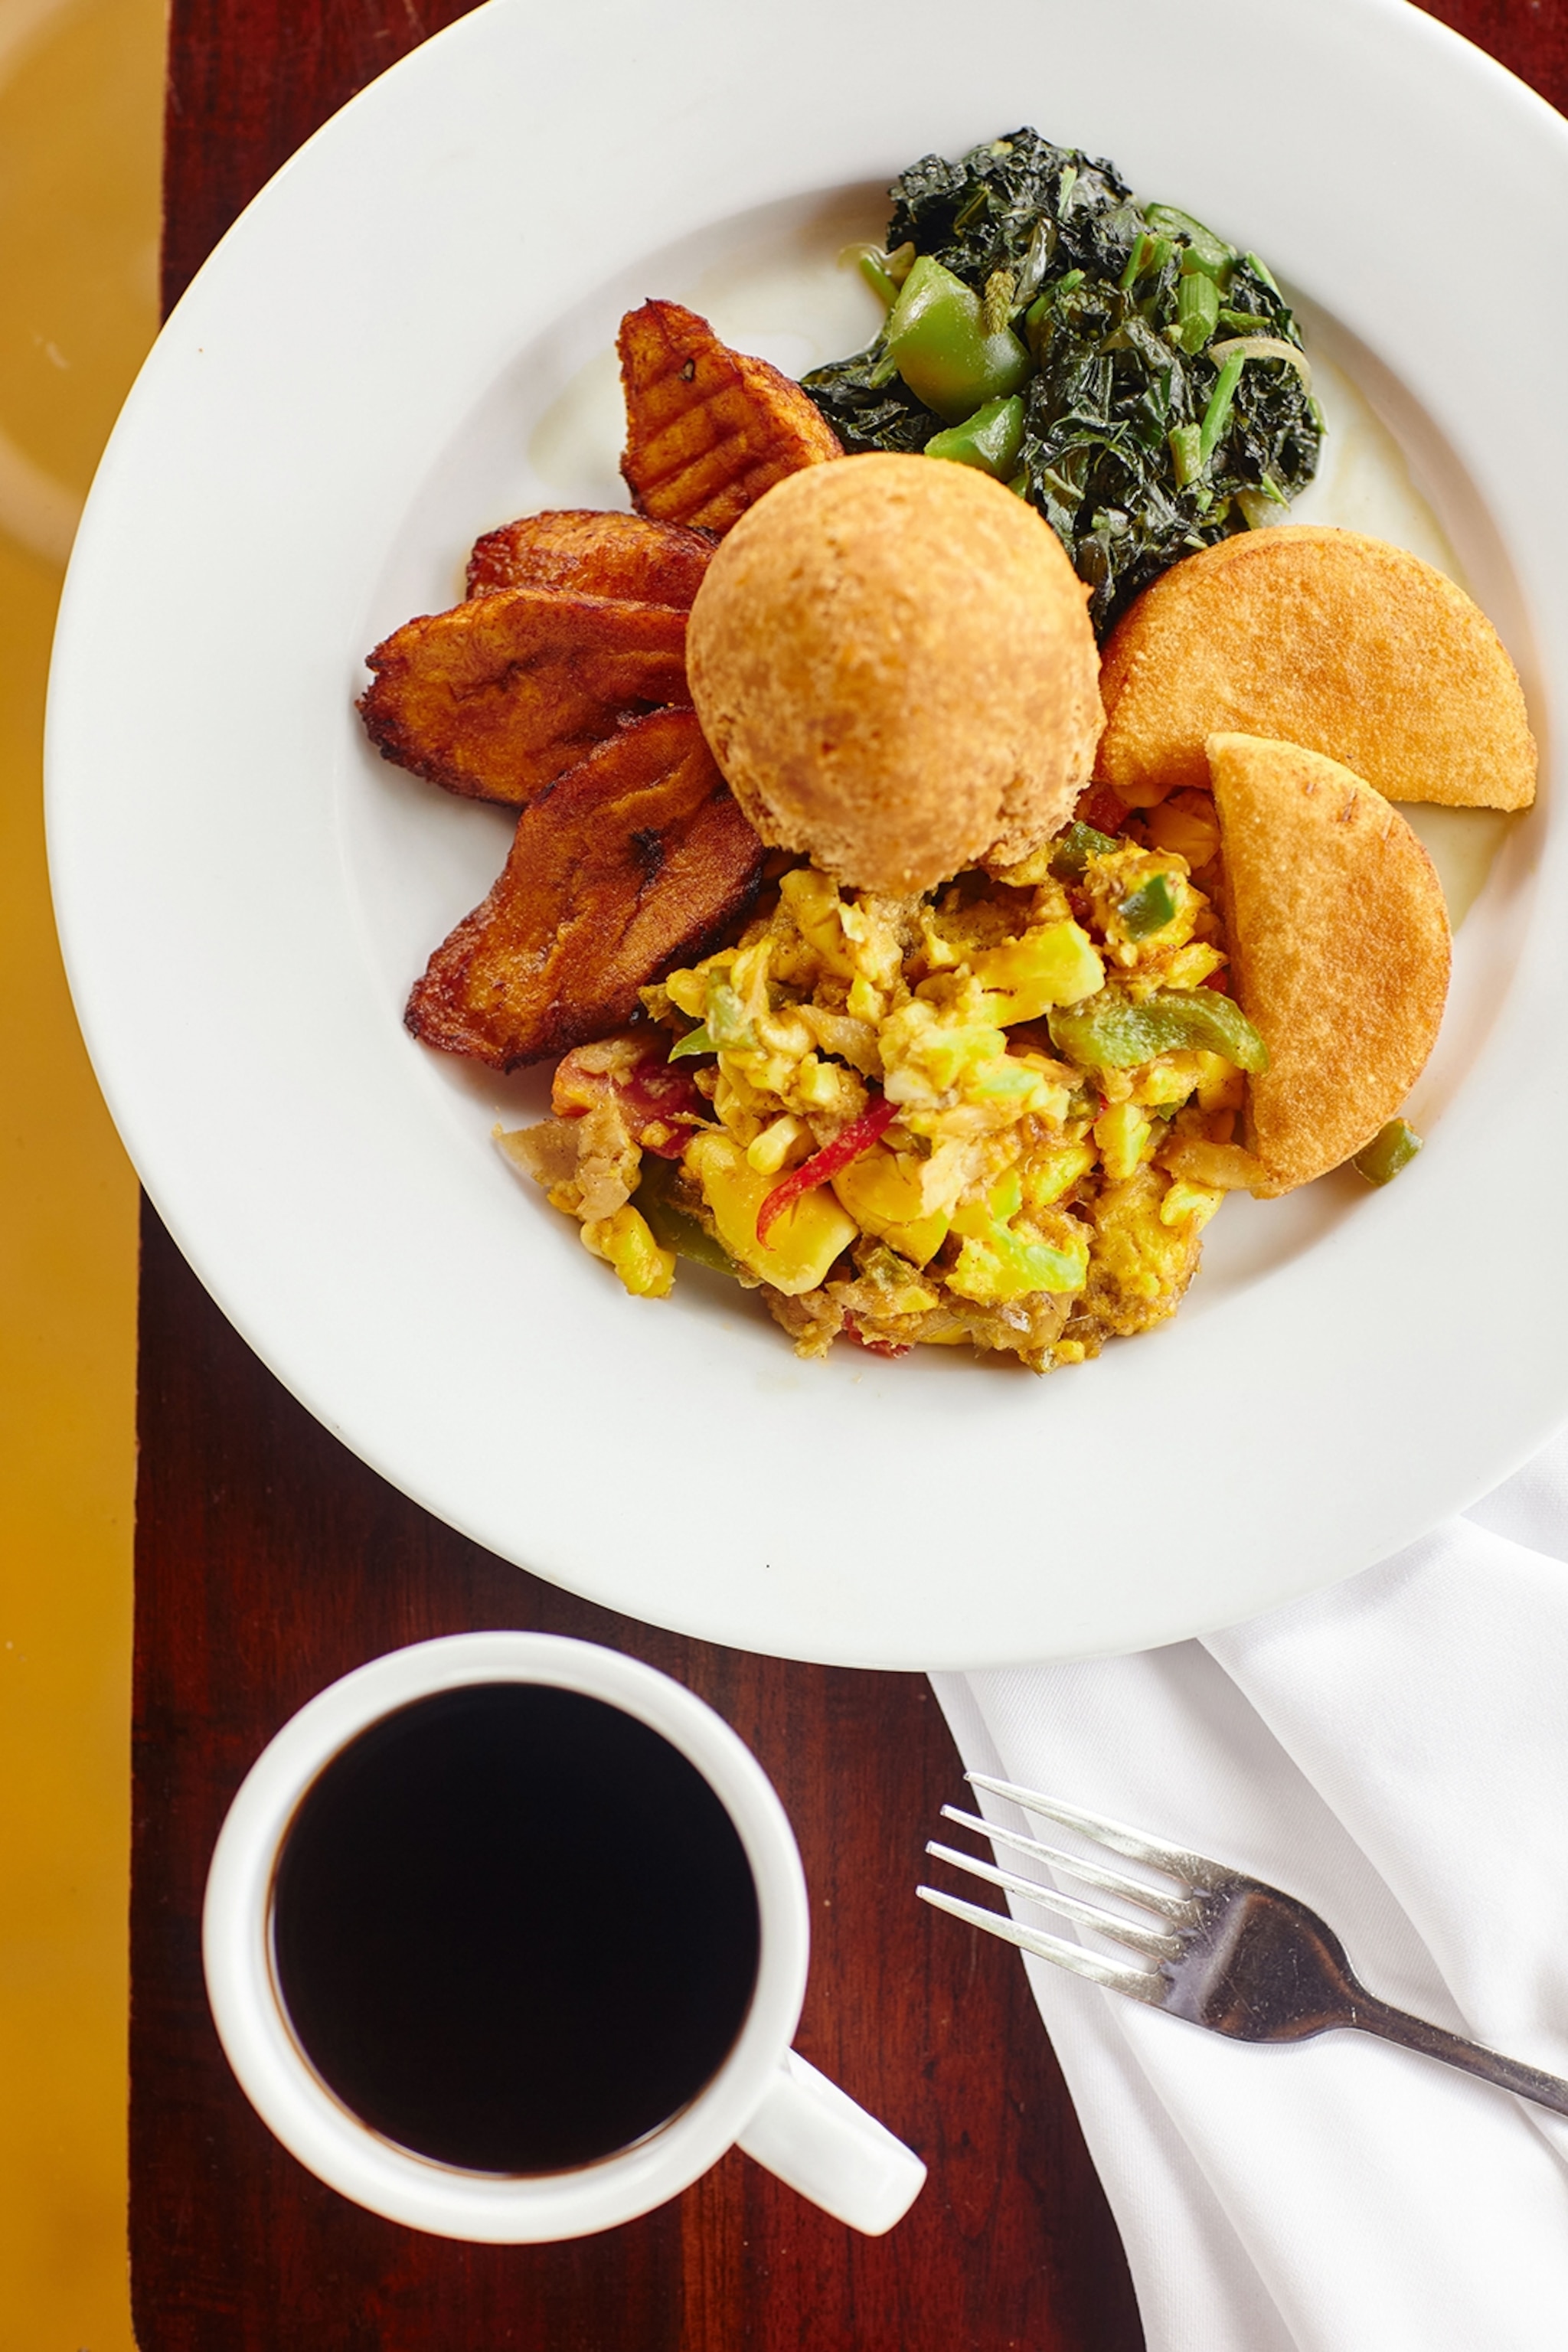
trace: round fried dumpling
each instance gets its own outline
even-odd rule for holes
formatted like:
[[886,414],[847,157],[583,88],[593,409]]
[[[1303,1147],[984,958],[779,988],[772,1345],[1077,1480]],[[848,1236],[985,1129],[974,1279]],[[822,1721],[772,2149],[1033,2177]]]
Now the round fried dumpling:
[[1118,625],[1106,646],[1101,688],[1108,716],[1096,772],[1129,804],[1151,805],[1174,788],[1205,783],[1205,741],[1214,731],[1230,730],[1300,744],[1342,761],[1390,800],[1520,809],[1534,799],[1537,756],[1516,671],[1489,619],[1452,581],[1412,553],[1382,541],[1328,527],[1281,525],[1228,537],[1177,563],[1142,593]]
[[897,895],[923,892],[968,865],[1015,863],[1060,828],[1089,776],[1101,722],[1097,657],[1084,589],[1054,532],[1022,499],[972,467],[919,457],[868,455],[807,468],[776,484],[737,523],[718,548],[692,607],[686,650],[692,701],[720,768],[763,842],[803,853],[847,885]]
[[1237,998],[1268,1045],[1269,1067],[1247,1079],[1248,1144],[1267,1173],[1254,1192],[1269,1198],[1308,1182],[1360,1151],[1399,1108],[1428,1058],[1441,1022],[1449,972],[1450,936],[1442,888],[1426,850],[1396,808],[1345,767],[1295,744],[1231,733],[1211,735],[1205,751],[1221,831],[1227,921]]

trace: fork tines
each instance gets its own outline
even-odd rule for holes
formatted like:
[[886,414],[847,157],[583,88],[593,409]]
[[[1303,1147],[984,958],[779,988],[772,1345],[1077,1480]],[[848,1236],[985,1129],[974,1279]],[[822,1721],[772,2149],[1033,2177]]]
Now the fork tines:
[[964,1775],[971,1785],[1010,1801],[1022,1810],[1054,1821],[1117,1853],[1182,1880],[1190,1887],[1215,1887],[1228,1883],[1234,1873],[1199,1854],[1155,1839],[1097,1814],[1068,1805],[984,1774],[969,1772]]
[[[1191,1915],[1190,1898],[1157,1887],[1084,1857],[1075,1856],[947,1804],[941,1809],[942,1817],[987,1837],[993,1844],[1026,1855],[1083,1883],[1118,1895],[1167,1918],[1184,1922]],[[1037,1882],[1025,1883],[1037,1888]]]
[[[942,1816],[985,1837],[993,1845],[1045,1864],[1053,1872],[1100,1890],[1170,1923],[1163,1928],[1122,1916],[1038,1880],[1025,1878],[971,1853],[934,1841],[927,1843],[928,1854],[1047,1911],[1063,1916],[1157,1963],[1178,1958],[1197,1909],[1189,1892],[1174,1894],[1088,1858],[1077,1856],[946,1804]],[[1166,1999],[1169,1986],[1162,1974],[1121,1961],[1021,1923],[1011,1916],[922,1885],[916,1890],[921,1899],[1017,1947],[1109,1988],[1157,2005]],[[984,1774],[968,1773],[971,1783],[1178,1879],[1190,1888],[1210,1883],[1215,1868],[1202,1858]]]
[[983,1835],[994,1847],[1091,1886],[1145,1916],[1131,1918],[970,1853],[932,1841],[925,1849],[931,1856],[1002,1890],[1009,1898],[1056,1913],[1153,1963],[1142,1968],[1023,1924],[1012,1916],[922,1885],[916,1892],[928,1903],[1020,1949],[1205,2029],[1245,2042],[1300,2042],[1335,2028],[1370,2033],[1568,2116],[1568,2080],[1506,2056],[1376,1998],[1359,1981],[1332,1928],[1300,1897],[1237,1870],[987,1775],[970,1773],[971,1783],[1183,1884],[1177,1895],[946,1805],[942,1816]]
[[1106,1958],[1047,1933],[1026,1927],[1005,1914],[995,1912],[921,1885],[916,1893],[930,1905],[969,1923],[1031,1954],[1048,1960],[1107,1988],[1159,2006],[1166,1993],[1163,1979],[1147,1970]]
[[1037,1882],[1019,1877],[968,1853],[933,1841],[927,1843],[925,1853],[1008,1893],[1018,1895],[1047,1910],[1111,1936],[1129,1948],[1156,1959],[1176,1958],[1182,1948],[1180,1937],[1157,1927],[1113,1916],[1100,1907]]

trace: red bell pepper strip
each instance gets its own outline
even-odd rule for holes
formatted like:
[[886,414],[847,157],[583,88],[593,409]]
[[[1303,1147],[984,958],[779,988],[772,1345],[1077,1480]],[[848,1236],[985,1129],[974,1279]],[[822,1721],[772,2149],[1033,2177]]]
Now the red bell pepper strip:
[[877,1141],[897,1115],[897,1106],[881,1096],[835,1138],[833,1141],[803,1162],[764,1196],[757,1213],[756,1228],[758,1242],[765,1245],[768,1233],[774,1222],[804,1194],[827,1181]]
[[[679,1159],[691,1129],[709,1122],[709,1107],[697,1089],[689,1071],[667,1062],[663,1040],[649,1044],[630,1068],[602,1070],[583,1067],[581,1048],[564,1058],[557,1070],[552,1103],[559,1117],[574,1118],[584,1116],[591,1103],[613,1096],[642,1149],[664,1159]],[[663,1140],[650,1141],[647,1135],[656,1129],[663,1129]]]
[[[692,1129],[706,1123],[710,1115],[708,1104],[697,1090],[690,1071],[651,1057],[638,1064],[619,1088],[636,1123],[640,1122],[639,1147],[665,1160],[679,1160]],[[656,1125],[665,1128],[664,1140],[654,1141],[648,1139]]]
[[844,1325],[844,1335],[865,1351],[889,1360],[896,1360],[911,1352],[911,1345],[868,1336],[852,1317]]
[[639,1062],[623,1083],[622,1090],[634,1108],[647,1118],[702,1123],[710,1116],[708,1105],[698,1092],[690,1073],[651,1056]]
[[694,1121],[677,1127],[665,1126],[662,1139],[654,1140],[655,1126],[651,1121],[637,1139],[640,1150],[660,1159],[673,1161],[681,1158],[689,1140]]

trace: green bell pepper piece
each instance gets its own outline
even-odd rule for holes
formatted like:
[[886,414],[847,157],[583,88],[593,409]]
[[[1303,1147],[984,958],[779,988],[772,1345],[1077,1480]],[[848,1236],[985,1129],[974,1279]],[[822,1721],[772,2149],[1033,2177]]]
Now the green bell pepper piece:
[[1156,204],[1144,206],[1144,217],[1151,227],[1184,240],[1182,268],[1184,274],[1201,273],[1211,278],[1223,288],[1227,283],[1237,257],[1236,251],[1194,217],[1173,206]]
[[1187,1050],[1213,1051],[1247,1072],[1258,1073],[1269,1067],[1268,1051],[1261,1036],[1235,1001],[1209,988],[1186,991],[1159,991],[1139,1004],[1110,987],[1075,1005],[1052,1009],[1047,1016],[1052,1042],[1067,1058],[1084,1068],[1140,1066],[1165,1052]]
[[1168,877],[1157,872],[1121,901],[1117,910],[1124,933],[1129,940],[1138,941],[1162,929],[1174,919],[1176,905]]
[[719,1242],[695,1218],[675,1205],[670,1196],[677,1174],[677,1163],[644,1154],[639,1182],[631,1202],[643,1216],[657,1243],[690,1261],[736,1277],[737,1265]]
[[727,980],[710,972],[706,984],[705,1005],[705,1025],[717,1050],[752,1051],[755,1048],[756,1039],[740,996]]
[[1380,1186],[1391,1181],[1419,1152],[1424,1139],[1401,1118],[1388,1121],[1368,1145],[1353,1157],[1352,1165],[1371,1183]]
[[1009,326],[989,334],[984,330],[982,298],[929,255],[914,261],[884,330],[884,349],[910,391],[947,423],[957,425],[986,404],[1018,393],[1034,370],[1029,354]]
[[1114,839],[1079,821],[1073,821],[1051,845],[1050,866],[1053,875],[1061,879],[1075,880],[1081,878],[1089,858],[1112,852],[1118,845]]
[[712,972],[707,978],[705,992],[705,1019],[698,1027],[687,1033],[669,1049],[668,1060],[726,1050],[754,1051],[757,1040],[740,997],[722,973]]
[[1015,395],[985,404],[963,423],[935,435],[925,446],[925,456],[969,465],[1000,480],[1007,478],[1015,470],[1024,437],[1024,404],[1020,396]]

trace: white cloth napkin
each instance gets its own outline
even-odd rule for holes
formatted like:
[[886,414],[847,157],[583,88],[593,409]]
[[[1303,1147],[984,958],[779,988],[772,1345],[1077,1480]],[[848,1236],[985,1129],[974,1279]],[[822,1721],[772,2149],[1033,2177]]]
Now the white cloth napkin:
[[[1568,2074],[1568,1433],[1468,1515],[1339,1588],[1203,1641],[1091,1663],[932,1677],[966,1764],[1180,1842],[1297,1893],[1329,1920],[1372,1991],[1513,2056]],[[1151,2352],[1563,2352],[1568,2344],[1568,2125],[1447,2068],[1353,2032],[1276,2048],[1233,2043],[1030,1958],[1025,1964],[1125,2240]],[[1072,1837],[988,1799],[991,1817],[1070,1848]],[[1033,1924],[1070,1937],[1068,1925],[1021,1906]],[[933,1863],[933,1879],[988,1899]]]

